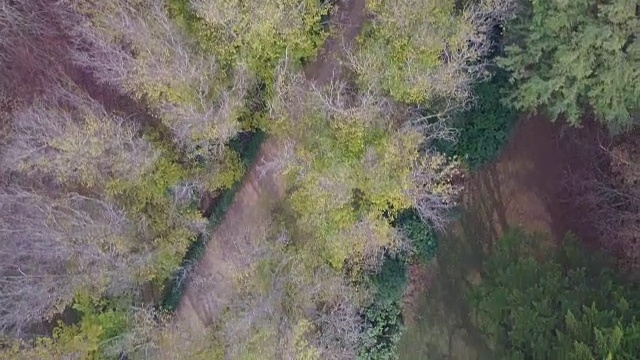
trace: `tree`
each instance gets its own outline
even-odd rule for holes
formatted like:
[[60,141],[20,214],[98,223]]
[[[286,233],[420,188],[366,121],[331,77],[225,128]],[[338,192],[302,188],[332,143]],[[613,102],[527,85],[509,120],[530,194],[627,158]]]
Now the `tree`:
[[191,0],[195,13],[201,17],[209,30],[211,51],[219,58],[230,64],[240,62],[248,64],[249,69],[261,79],[268,82],[273,80],[274,70],[279,60],[285,55],[297,61],[313,56],[317,48],[322,42],[323,38],[320,26],[320,17],[327,12],[326,2],[311,0],[287,0],[281,1],[271,0],[248,2],[237,0],[226,1],[216,0]]
[[227,315],[222,319],[224,338],[230,358],[253,358],[257,356],[268,358],[301,359],[353,359],[359,343],[362,323],[356,306],[354,289],[345,282],[341,273],[335,271],[327,266],[308,261],[297,253],[297,249],[279,243],[275,245],[267,245],[266,251],[237,278],[235,296],[229,301]]
[[620,260],[620,264],[624,269],[633,273],[640,265],[640,248],[637,240],[640,233],[640,180],[640,141],[631,134],[627,136],[618,136],[614,140],[605,134],[598,134],[597,139],[599,146],[593,146],[593,142],[588,142],[573,140],[573,144],[578,146],[578,151],[583,151],[591,161],[585,171],[571,171],[567,181],[568,196],[572,197],[577,204],[585,209],[588,216],[583,220],[592,225],[596,236],[602,247],[616,256]]
[[404,1],[370,0],[367,4],[374,17],[370,27],[365,30],[360,43],[351,57],[353,67],[364,87],[372,86],[389,94],[398,101],[434,107],[434,102],[445,102],[444,108],[450,110],[463,106],[471,97],[471,87],[474,81],[483,74],[486,64],[486,57],[492,45],[490,38],[493,27],[511,17],[513,12],[513,1],[505,0],[474,1],[432,0],[425,2],[417,0]]
[[319,88],[308,82],[299,74],[291,73],[283,64],[274,87],[276,95],[269,105],[273,132],[291,140],[294,147],[287,171],[291,186],[290,202],[297,215],[298,226],[315,236],[315,253],[328,260],[333,266],[341,267],[347,259],[360,259],[361,265],[376,267],[381,258],[381,248],[398,246],[401,239],[397,231],[392,228],[383,214],[388,211],[390,216],[405,208],[416,207],[422,219],[438,226],[445,226],[447,209],[454,205],[459,187],[451,181],[456,173],[456,164],[430,149],[429,144],[431,140],[448,134],[447,127],[434,124],[416,131],[408,120],[399,130],[397,125],[412,115],[388,99],[374,92],[358,93],[338,81]]
[[510,231],[498,242],[495,251],[487,260],[482,283],[471,291],[470,296],[478,324],[495,347],[497,357],[508,359],[549,359],[553,358],[572,359],[634,359],[640,350],[640,344],[637,340],[640,332],[637,322],[640,306],[637,289],[622,282],[601,260],[581,250],[572,238],[567,238],[559,253],[546,253],[539,248],[539,239],[518,231]]
[[215,56],[199,51],[184,31],[173,22],[167,13],[165,1],[142,2],[115,0],[90,4],[80,0],[70,0],[76,12],[74,17],[69,17],[67,25],[71,30],[75,43],[72,55],[76,64],[84,68],[90,69],[99,82],[105,82],[113,85],[124,92],[147,100],[166,126],[172,131],[174,141],[185,150],[189,156],[207,158],[219,156],[220,147],[236,135],[240,130],[238,119],[245,106],[245,97],[254,84],[254,79],[247,71],[243,62],[239,61],[230,69],[224,68]]
[[142,272],[151,260],[146,247],[137,245],[128,238],[133,235],[133,227],[121,210],[106,201],[73,193],[54,196],[13,186],[0,190],[0,299],[0,331],[19,334],[32,322],[48,318],[64,309],[72,300],[75,292],[84,289],[98,293],[121,294],[132,291],[137,285],[136,273]]
[[612,1],[599,1],[580,0],[576,1],[527,1],[527,10],[511,31],[511,44],[506,49],[506,55],[500,64],[512,73],[518,89],[513,99],[521,109],[535,110],[542,106],[553,120],[563,116],[570,124],[578,125],[586,112],[593,110],[597,117],[614,132],[626,131],[638,123],[634,115],[640,107],[640,19],[637,15],[637,2],[632,0]]
[[123,179],[135,181],[149,171],[156,161],[158,154],[149,143],[139,137],[135,124],[122,118],[107,114],[101,105],[76,89],[69,90],[62,86],[52,86],[44,97],[39,98],[29,107],[13,114],[13,127],[8,145],[4,149],[2,162],[7,168],[19,171],[30,176],[53,176],[58,183],[69,185],[73,184],[96,188],[104,187],[109,179]]
[[409,241],[410,247],[408,253],[408,261],[416,261],[423,264],[427,264],[437,253],[438,243],[434,229],[422,220],[416,211],[412,209],[401,212],[396,219],[394,226],[399,229],[402,233]]

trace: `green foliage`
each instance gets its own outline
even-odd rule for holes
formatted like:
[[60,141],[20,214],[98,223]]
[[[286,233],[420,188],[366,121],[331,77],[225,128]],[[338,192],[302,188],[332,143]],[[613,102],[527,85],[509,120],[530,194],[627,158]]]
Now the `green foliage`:
[[515,109],[504,103],[503,99],[511,89],[507,84],[508,76],[505,72],[497,72],[490,81],[481,82],[475,85],[474,90],[476,101],[470,109],[454,116],[453,123],[458,132],[456,143],[441,142],[436,145],[448,155],[462,160],[472,169],[476,169],[493,159],[507,142],[511,126],[515,123],[517,116]]
[[211,51],[210,49],[215,40],[205,20],[201,17],[192,9],[188,0],[167,0],[167,10],[172,19],[175,23],[189,34],[191,39],[197,43],[201,51]]
[[6,355],[10,358],[18,360],[26,359],[49,359],[108,360],[117,359],[117,351],[110,347],[113,340],[118,336],[124,333],[129,325],[128,314],[123,306],[116,301],[95,298],[87,293],[80,293],[75,296],[73,308],[79,317],[79,321],[70,325],[61,322],[54,328],[52,337],[40,337],[35,339],[32,344],[25,344],[15,343],[10,349],[0,352],[0,356]]
[[144,274],[139,274],[143,279],[153,281],[160,284],[175,270],[189,245],[195,238],[197,233],[188,226],[193,221],[198,221],[199,217],[197,210],[187,206],[175,207],[169,191],[171,187],[180,183],[188,178],[189,172],[180,166],[169,154],[165,153],[159,159],[150,173],[135,182],[118,179],[109,182],[107,186],[108,194],[116,199],[119,204],[124,207],[130,217],[147,223],[147,233],[141,238],[155,248],[156,259],[149,270]]
[[401,212],[393,222],[393,226],[402,230],[412,243],[413,251],[407,254],[403,252],[393,255],[385,255],[380,271],[365,278],[365,282],[372,290],[374,294],[372,304],[363,311],[365,322],[365,332],[360,353],[358,359],[367,360],[397,359],[397,346],[404,330],[402,314],[402,298],[408,282],[408,263],[415,261],[426,263],[434,257],[437,249],[437,240],[434,232],[429,225],[422,221],[414,209],[408,209]]
[[614,132],[624,131],[636,124],[632,114],[640,108],[640,39],[638,35],[640,24],[636,8],[638,2],[631,0],[593,2],[589,0],[561,1],[529,0],[527,11],[514,26],[512,33],[513,43],[506,48],[506,56],[500,63],[512,73],[518,88],[513,99],[520,109],[535,110],[542,105],[554,121],[562,115],[572,125],[578,125],[585,113],[591,109]]
[[67,325],[59,324],[54,331],[53,338],[58,342],[61,347],[66,348],[77,346],[84,347],[87,351],[87,359],[92,359],[97,360],[110,358],[105,347],[108,341],[125,332],[128,326],[127,313],[122,307],[115,303],[105,299],[94,299],[88,294],[80,294],[76,296],[73,308],[80,314],[80,321],[72,325]]
[[623,283],[602,263],[582,251],[569,236],[559,252],[550,254],[540,248],[538,238],[516,231],[510,231],[498,242],[497,248],[487,261],[482,284],[470,291],[470,299],[476,313],[478,324],[493,344],[500,359],[635,359],[640,352],[640,328],[637,322],[640,306],[638,290]]
[[428,263],[436,254],[438,246],[436,235],[432,228],[422,220],[414,209],[409,209],[400,213],[395,222],[394,226],[404,232],[411,242],[413,250],[411,254],[410,261],[414,259],[424,264]]
[[[214,55],[224,68],[228,70],[235,68],[239,64],[248,64],[250,71],[266,84],[270,84],[273,79],[274,70],[280,60],[286,55],[291,59],[302,61],[313,56],[324,40],[325,36],[321,26],[321,19],[327,12],[327,7],[317,0],[290,0],[282,1],[266,0],[259,2],[227,1],[221,2],[214,0],[205,1],[169,0],[168,10],[177,23],[186,30],[198,43],[201,50]],[[200,3],[197,9],[191,5]]]
[[386,257],[379,272],[370,277],[371,284],[375,290],[376,296],[376,302],[386,303],[392,301],[397,301],[401,298],[407,284],[407,264],[403,259],[396,257]]
[[[295,186],[290,197],[292,207],[297,213],[298,226],[316,237],[314,253],[330,262],[335,268],[340,268],[347,259],[354,260],[366,253],[366,249],[387,245],[392,236],[390,224],[381,215],[390,208],[399,209],[409,207],[411,203],[406,190],[411,188],[411,168],[414,160],[418,155],[415,137],[405,134],[387,134],[375,125],[352,119],[333,119],[330,124],[316,116],[311,116],[291,127],[292,133],[300,131],[298,149],[299,160],[290,170],[289,174],[295,176]],[[368,234],[362,233],[365,228]]]
[[[177,309],[185,287],[185,282],[193,265],[198,263],[205,251],[208,237],[201,234],[189,247],[183,257],[180,265],[173,275],[163,295],[162,309],[171,312]],[[265,136],[262,132],[241,134],[230,142],[229,147],[239,154],[241,162],[245,168],[249,166],[254,162]],[[232,185],[221,193],[216,202],[209,218],[208,230],[211,231],[219,224],[222,219],[224,214],[231,205],[235,194],[239,188],[241,183],[241,179],[237,179]]]
[[387,360],[398,359],[397,349],[397,345],[401,337],[404,326],[402,322],[402,309],[398,300],[393,301],[377,301],[364,311],[365,323],[365,330],[362,347],[357,359],[360,360]]
[[[290,188],[289,204],[296,213],[297,226],[306,233],[313,246],[309,247],[314,255],[328,262],[335,268],[340,268],[348,261],[361,264],[369,260],[368,256],[381,247],[394,246],[395,232],[383,214],[393,218],[396,212],[411,207],[422,194],[428,193],[447,198],[454,192],[448,176],[455,171],[454,167],[438,154],[420,154],[421,134],[411,131],[397,131],[389,127],[388,109],[378,108],[377,99],[368,98],[366,94],[349,109],[326,108],[324,95],[337,102],[343,101],[337,94],[311,90],[300,85],[299,78],[294,75],[290,84],[283,80],[279,91],[284,94],[279,101],[290,101],[303,104],[303,109],[295,108],[295,113],[289,113],[290,105],[273,104],[273,108],[280,111],[275,118],[273,131],[284,137],[295,140],[295,148],[286,171]],[[439,175],[422,177],[426,181],[418,186],[414,181],[417,174],[434,174]]]
[[472,29],[464,16],[456,10],[456,0],[442,0],[425,2],[417,0],[394,1],[388,0],[367,0],[367,6],[376,18],[362,33],[356,60],[356,71],[365,89],[374,84],[401,102],[424,104],[441,96],[459,94],[459,86],[466,82],[463,72],[458,72],[456,61],[445,62],[442,56],[443,51],[447,51],[455,57],[466,50],[468,38]]
[[407,275],[408,265],[404,256],[395,256],[385,255],[380,271],[363,279],[372,290],[374,297],[371,304],[365,308],[362,314],[365,321],[365,328],[358,358],[362,360],[378,360],[397,359],[397,345],[402,335],[404,328],[401,303],[404,292],[407,285]]

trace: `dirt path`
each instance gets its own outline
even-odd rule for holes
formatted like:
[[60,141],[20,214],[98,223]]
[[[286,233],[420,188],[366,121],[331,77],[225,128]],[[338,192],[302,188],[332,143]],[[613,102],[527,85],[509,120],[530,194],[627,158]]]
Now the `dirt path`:
[[[251,250],[251,240],[260,237],[267,228],[271,219],[269,203],[279,200],[284,196],[283,180],[279,174],[268,173],[261,177],[258,166],[254,164],[247,173],[231,205],[219,226],[215,229],[206,251],[187,285],[175,317],[177,323],[200,333],[213,323],[220,311],[226,295],[231,293],[234,276],[246,263],[244,255]],[[308,80],[320,85],[326,84],[334,78],[340,76],[342,66],[339,58],[345,46],[351,44],[356,38],[365,19],[365,0],[339,0],[333,10],[330,23],[331,34],[321,49],[317,58],[305,68],[305,74]],[[278,156],[279,148],[275,139],[269,138],[263,143],[257,158],[268,162]]]

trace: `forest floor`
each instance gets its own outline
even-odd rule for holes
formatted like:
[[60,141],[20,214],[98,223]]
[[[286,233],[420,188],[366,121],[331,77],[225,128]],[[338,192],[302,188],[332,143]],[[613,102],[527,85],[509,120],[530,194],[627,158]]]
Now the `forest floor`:
[[584,171],[593,171],[592,149],[597,148],[600,131],[597,126],[586,126],[581,129],[571,129],[559,123],[553,124],[544,118],[532,117],[521,120],[513,131],[510,140],[496,160],[468,176],[459,217],[445,234],[440,235],[440,246],[436,260],[426,267],[411,267],[410,284],[405,297],[405,320],[408,327],[400,344],[400,358],[404,360],[423,359],[493,359],[491,350],[473,324],[469,307],[465,300],[466,289],[480,281],[483,261],[492,244],[508,227],[519,227],[531,232],[544,234],[550,241],[550,245],[562,239],[569,230],[587,242],[596,241],[593,227],[587,220],[586,209],[579,207],[567,185],[567,179]]
[[[206,251],[192,275],[192,279],[187,285],[175,317],[177,323],[195,331],[203,331],[212,324],[219,312],[218,301],[230,292],[234,276],[243,266],[243,250],[251,247],[250,241],[261,236],[260,232],[265,231],[272,219],[271,204],[284,197],[284,185],[281,175],[273,173],[261,174],[259,164],[277,158],[280,150],[276,138],[267,138],[263,144],[257,157],[257,162],[251,166],[235,196],[234,201],[213,233]],[[306,66],[304,73],[308,80],[322,85],[340,77],[342,70],[341,59],[345,48],[352,44],[366,18],[364,0],[338,0],[330,18],[330,35],[319,52],[317,58]]]

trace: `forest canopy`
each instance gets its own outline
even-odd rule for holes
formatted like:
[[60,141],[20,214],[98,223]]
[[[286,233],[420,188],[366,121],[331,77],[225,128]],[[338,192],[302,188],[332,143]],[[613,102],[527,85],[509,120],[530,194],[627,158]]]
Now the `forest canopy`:
[[614,132],[626,131],[637,125],[640,106],[640,21],[637,2],[632,0],[618,0],[595,2],[586,0],[566,1],[532,1],[524,1],[522,15],[508,31],[510,41],[505,50],[505,55],[500,64],[511,72],[518,88],[513,98],[515,105],[522,109],[532,111],[543,107],[553,120],[563,116],[572,125],[579,124],[587,112],[591,111]]
[[[399,342],[404,330],[405,298],[413,270],[435,263],[440,237],[457,220],[468,176],[492,161],[507,141],[520,112],[543,110],[576,126],[592,114],[616,133],[631,130],[637,121],[640,75],[637,4],[630,0],[600,2],[548,0],[336,0],[230,0],[14,0],[0,4],[0,357],[10,359],[363,359],[397,359]],[[568,263],[568,251],[543,259],[529,256],[536,239],[522,233],[509,231],[487,262],[485,280],[471,295],[479,323],[499,354],[507,358],[553,358],[557,353],[594,358],[635,354],[634,292],[608,269],[592,275],[583,264]],[[627,152],[608,165],[625,171],[624,186],[593,176],[607,186],[598,208],[625,215],[614,233],[620,242],[632,243],[637,233],[628,231],[636,219],[635,149],[616,147]],[[611,217],[596,223],[600,231],[610,225]]]

